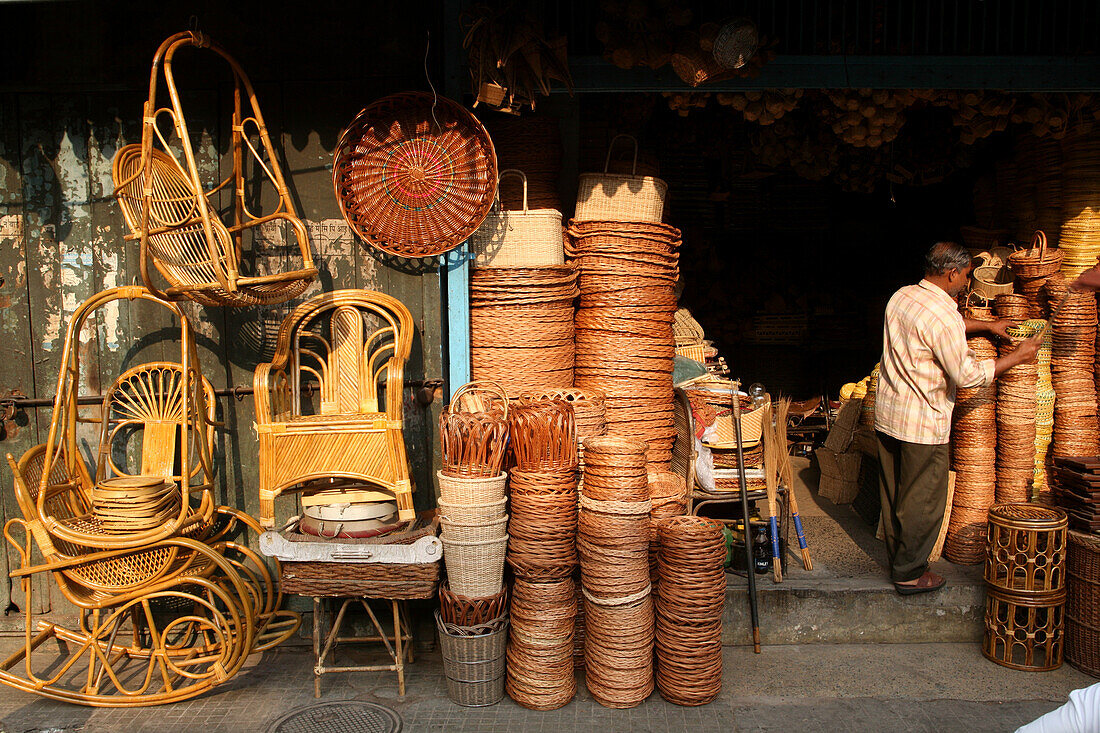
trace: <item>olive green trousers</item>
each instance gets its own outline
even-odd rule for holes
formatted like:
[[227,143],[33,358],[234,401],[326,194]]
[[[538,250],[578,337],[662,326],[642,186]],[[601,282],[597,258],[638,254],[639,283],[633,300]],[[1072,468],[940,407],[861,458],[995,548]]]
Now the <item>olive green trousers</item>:
[[904,442],[876,430],[880,468],[880,488],[883,526],[891,579],[894,583],[916,580],[927,570],[929,557],[936,543],[946,508],[949,461],[949,444],[929,445]]

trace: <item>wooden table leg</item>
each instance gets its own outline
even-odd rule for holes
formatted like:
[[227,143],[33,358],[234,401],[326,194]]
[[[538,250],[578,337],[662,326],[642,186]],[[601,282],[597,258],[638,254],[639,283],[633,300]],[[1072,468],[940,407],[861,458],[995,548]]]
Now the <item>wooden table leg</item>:
[[321,626],[320,622],[321,600],[318,596],[313,598],[313,629],[312,640],[315,663],[314,671],[315,683],[315,698],[321,698],[321,674],[320,669],[321,665],[320,654],[320,636]]
[[397,600],[392,600],[395,636],[395,664],[397,669],[399,692],[399,697],[404,697],[405,693],[405,686],[404,671],[405,657],[403,647],[403,641],[404,631],[402,625],[400,610],[400,602]]

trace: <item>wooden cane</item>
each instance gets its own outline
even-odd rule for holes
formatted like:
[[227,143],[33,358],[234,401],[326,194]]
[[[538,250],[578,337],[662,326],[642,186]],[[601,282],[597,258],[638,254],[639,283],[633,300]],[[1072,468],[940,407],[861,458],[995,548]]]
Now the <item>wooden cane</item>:
[[735,431],[739,476],[740,494],[744,531],[746,563],[754,652],[760,653],[759,613],[755,575],[755,569],[747,490],[747,478],[744,462],[743,441],[739,393],[740,389],[740,382],[734,382],[731,393],[733,420]]
[[[794,489],[793,470],[788,449],[781,452],[781,483],[786,484],[788,499],[800,548],[804,569],[812,572],[813,566],[807,541],[799,513],[796,495]],[[790,398],[784,398],[778,404],[775,427],[777,435],[777,443],[785,449],[787,445],[787,416],[789,412]]]

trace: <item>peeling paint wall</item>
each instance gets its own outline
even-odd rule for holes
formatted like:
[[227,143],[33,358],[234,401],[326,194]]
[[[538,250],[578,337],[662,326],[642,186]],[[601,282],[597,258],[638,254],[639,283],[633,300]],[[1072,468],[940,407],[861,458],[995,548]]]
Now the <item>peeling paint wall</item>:
[[[136,92],[0,93],[0,340],[0,392],[47,398],[54,396],[70,315],[88,297],[107,288],[138,282],[138,244],[122,239],[128,231],[113,196],[111,161],[120,146],[139,141],[142,93]],[[398,297],[411,310],[417,329],[407,380],[441,376],[438,273],[432,268],[409,272],[377,258],[355,237],[340,215],[331,184],[332,149],[338,133],[366,100],[327,106],[316,90],[303,87],[258,90],[259,99],[277,147],[284,153],[284,174],[308,228],[312,250],[321,275],[302,298],[338,288],[374,288]],[[151,360],[178,360],[177,334],[164,311],[151,304],[122,302],[104,306],[78,336],[83,392],[100,393],[126,368]],[[195,333],[203,372],[217,388],[251,385],[255,364],[270,358],[280,321],[300,300],[267,308],[221,309],[184,304]],[[219,399],[219,417],[227,426],[217,432],[216,453],[219,500],[255,512],[258,506],[256,441],[251,397],[241,400]],[[198,168],[207,186],[214,186],[233,170],[228,141],[229,88],[188,92],[184,103],[194,135]],[[417,403],[411,388],[406,393],[406,441],[422,506],[431,502],[433,413]],[[283,224],[272,223],[246,237],[243,266],[248,272],[271,273],[297,266],[296,245]],[[50,408],[21,412],[0,446],[16,457],[48,437]],[[6,582],[7,569],[18,560],[0,552],[0,607],[25,606],[20,590]],[[11,472],[5,467],[0,470],[0,523],[20,514],[13,495]],[[45,583],[36,589],[36,611],[69,611]],[[89,461],[98,446],[98,425],[80,426],[78,439]],[[269,185],[257,196],[258,210],[270,210],[275,199]],[[278,512],[285,517],[296,509],[293,497],[279,502]],[[0,629],[22,621],[0,617]],[[216,204],[227,207],[230,193],[225,191]],[[91,405],[84,414],[95,415],[99,408]]]

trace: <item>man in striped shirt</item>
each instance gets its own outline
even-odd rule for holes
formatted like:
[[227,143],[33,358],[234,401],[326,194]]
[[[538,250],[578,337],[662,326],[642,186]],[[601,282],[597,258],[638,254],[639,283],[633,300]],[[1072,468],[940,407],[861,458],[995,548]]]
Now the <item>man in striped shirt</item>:
[[936,590],[945,584],[944,578],[928,570],[927,560],[933,548],[946,510],[950,430],[956,387],[991,385],[995,377],[1018,364],[1034,361],[1042,337],[1025,340],[1014,351],[999,358],[979,361],[966,343],[967,335],[1005,336],[1009,321],[986,322],[965,320],[959,312],[955,299],[968,284],[972,263],[968,250],[954,243],[941,242],[932,246],[925,257],[925,277],[920,283],[903,287],[891,297],[885,313],[884,346],[875,405],[875,426],[879,447],[882,514],[891,578],[899,594],[908,595]]

